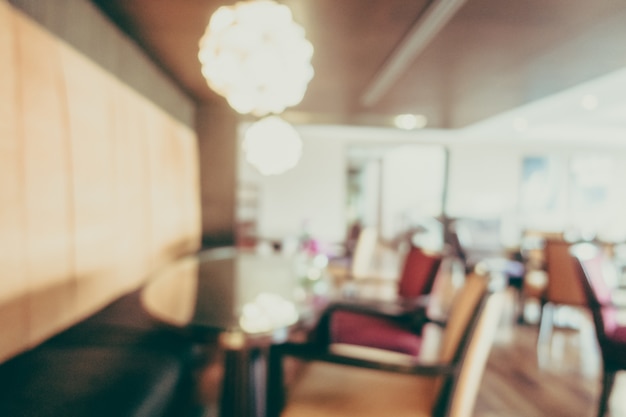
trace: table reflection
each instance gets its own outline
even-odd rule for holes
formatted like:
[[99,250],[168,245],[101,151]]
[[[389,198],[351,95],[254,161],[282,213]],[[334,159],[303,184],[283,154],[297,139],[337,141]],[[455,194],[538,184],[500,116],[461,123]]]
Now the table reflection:
[[240,330],[248,334],[267,333],[289,326],[310,315],[327,294],[325,263],[318,258],[307,259],[297,256],[286,256],[278,254],[260,254],[229,248],[221,248],[206,251],[177,261],[164,268],[152,277],[142,294],[142,302],[145,309],[157,319],[174,326],[188,326],[231,331]]
[[189,331],[217,333],[220,346],[224,352],[224,372],[219,409],[220,416],[264,416],[266,411],[266,368],[272,364],[268,354],[270,345],[285,341],[294,325],[312,325],[330,297],[325,258],[297,254],[290,256],[274,253],[261,254],[229,247],[208,250],[176,261],[165,267],[151,277],[141,294],[142,307],[151,315],[165,324]]

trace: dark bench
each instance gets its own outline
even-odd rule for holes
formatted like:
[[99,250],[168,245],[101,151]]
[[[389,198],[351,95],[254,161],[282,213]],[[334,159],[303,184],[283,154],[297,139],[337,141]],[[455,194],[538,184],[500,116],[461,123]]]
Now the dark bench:
[[119,417],[134,416],[157,417],[176,417],[199,416],[204,411],[195,401],[193,376],[197,357],[196,347],[190,338],[160,326],[143,311],[139,302],[139,292],[133,292],[115,301],[100,311],[32,349],[23,353],[0,365],[0,416],[7,417],[19,416],[56,417],[93,417],[102,416]]

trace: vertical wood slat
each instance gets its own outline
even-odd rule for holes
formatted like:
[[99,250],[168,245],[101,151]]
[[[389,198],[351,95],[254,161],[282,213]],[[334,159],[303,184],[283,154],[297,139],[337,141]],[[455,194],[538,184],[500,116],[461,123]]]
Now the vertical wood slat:
[[200,247],[201,229],[198,156],[197,140],[193,131],[168,116],[155,106],[149,103],[145,108],[145,137],[148,148],[149,186],[149,201],[151,217],[150,239],[152,258],[155,266],[172,258],[195,251]]
[[141,107],[142,103],[139,97],[127,87],[118,84],[115,93],[114,123],[115,173],[116,203],[114,209],[116,216],[116,254],[120,277],[125,287],[138,285],[150,269],[150,233],[151,221],[149,199],[149,172],[147,152],[147,141],[145,131],[145,120]]
[[63,47],[61,51],[67,96],[72,175],[72,189],[75,236],[75,273],[79,276],[90,275],[101,271],[108,273],[105,269],[112,264],[111,248],[113,241],[113,232],[110,227],[113,216],[110,209],[113,198],[113,143],[110,139],[112,131],[110,117],[111,110],[110,99],[104,77],[97,68],[68,48]]
[[27,344],[28,336],[27,307],[24,295],[27,291],[27,284],[25,272],[25,230],[24,203],[22,186],[24,161],[17,121],[17,82],[16,41],[13,28],[15,23],[9,7],[5,2],[0,2],[0,27],[9,28],[0,32],[0,75],[0,148],[0,285],[2,289],[0,293],[0,326],[2,333],[0,340],[0,362]]
[[[0,294],[0,301],[26,292],[24,277],[24,231],[23,200],[21,186],[23,166],[23,157],[17,122],[17,115],[16,106],[18,97],[16,87],[17,81],[15,41],[13,30],[0,31],[0,54],[3,58],[0,62],[0,126],[0,231],[0,269],[1,283],[3,290]],[[0,2],[0,26],[12,28],[13,22],[6,4]]]
[[168,134],[169,127],[159,110],[150,104],[145,108],[146,120],[146,137],[148,141],[149,151],[150,185],[150,198],[152,222],[151,232],[152,254],[156,266],[170,258],[175,250],[179,221],[179,214],[177,209],[175,176],[174,171],[177,148],[175,142]]
[[200,176],[202,184],[202,232],[204,236],[223,238],[234,238],[235,231],[237,147],[236,112],[225,103],[210,103],[198,107],[196,116],[197,122],[196,130],[199,138],[198,144],[200,157]]
[[194,132],[190,129],[179,124],[175,126],[182,150],[182,154],[178,169],[182,175],[178,183],[182,185],[182,193],[181,200],[182,220],[181,231],[184,236],[184,245],[183,249],[187,252],[192,252],[198,250],[201,244],[201,231],[202,223],[200,205],[200,177],[198,155],[198,146]]
[[[53,39],[24,16],[16,13],[17,30],[18,64],[20,72],[20,95],[19,120],[22,125],[24,153],[26,235],[27,243],[27,274],[29,282],[29,333],[30,343],[36,343],[71,322],[71,310],[67,307],[74,305],[76,298],[72,262],[71,217],[72,219],[69,149],[66,108],[58,44]],[[63,291],[57,291],[55,287],[64,287]]]
[[101,69],[65,45],[60,45],[61,56],[66,89],[70,147],[71,155],[74,257],[73,272],[77,281],[77,298],[76,305],[72,307],[74,316],[82,316],[93,312],[94,308],[103,305],[121,290],[116,283],[115,230],[112,226],[115,216],[112,208],[114,204],[114,141],[111,140],[113,131],[112,116],[112,95],[109,88],[108,79]]
[[124,291],[137,286],[161,260],[177,254],[183,243],[190,251],[198,247],[200,234],[196,139],[192,131],[48,33],[0,0],[0,52],[4,58],[0,63],[0,223],[0,362],[72,324]]

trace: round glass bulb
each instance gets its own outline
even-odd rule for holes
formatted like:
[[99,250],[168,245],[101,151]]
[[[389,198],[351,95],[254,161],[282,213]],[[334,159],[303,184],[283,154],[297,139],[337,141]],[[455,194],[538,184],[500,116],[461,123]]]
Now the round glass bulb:
[[313,46],[304,36],[304,29],[293,21],[291,12],[288,7],[269,0],[237,2],[232,6],[222,6],[212,16],[204,34],[200,40],[198,57],[202,66],[202,73],[210,87],[219,94],[225,97],[231,107],[241,114],[252,114],[259,117],[272,113],[280,113],[287,107],[296,105],[301,101],[307,86],[314,74],[310,61],[313,53]]
[[276,116],[269,116],[251,125],[244,134],[243,149],[247,161],[257,169],[262,175],[278,175],[296,166],[302,154],[302,141],[297,131],[287,122]]

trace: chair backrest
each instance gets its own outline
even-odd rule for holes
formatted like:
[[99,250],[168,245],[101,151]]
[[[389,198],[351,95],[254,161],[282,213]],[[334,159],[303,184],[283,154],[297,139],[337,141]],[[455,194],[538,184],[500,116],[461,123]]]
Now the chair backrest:
[[430,252],[416,246],[412,245],[405,257],[401,275],[398,284],[398,295],[403,298],[413,298],[428,294],[431,292],[434,282],[439,270],[442,260],[442,253]]
[[460,363],[460,368],[454,388],[449,399],[447,417],[470,417],[473,413],[474,406],[482,378],[495,336],[503,307],[505,294],[501,292],[489,295],[474,327],[465,346],[465,351]]
[[503,293],[488,294],[487,289],[487,278],[475,274],[468,276],[465,284],[456,296],[445,328],[439,357],[441,363],[450,363],[458,367],[453,377],[443,381],[438,400],[433,415],[451,417],[467,417],[471,415],[478,390],[499,320],[503,299]]
[[370,275],[372,261],[374,257],[376,248],[378,241],[378,235],[377,230],[373,227],[364,227],[359,233],[351,262],[351,274],[353,278],[357,278]]
[[462,245],[460,238],[456,229],[451,225],[447,232],[446,238],[446,242],[454,253],[463,263],[467,268],[467,254]]
[[573,261],[569,251],[572,244],[564,240],[552,239],[547,239],[544,248],[548,280],[544,300],[558,304],[577,305],[586,305],[586,299]]
[[617,324],[617,309],[611,305],[611,291],[605,280],[604,271],[606,259],[601,249],[594,245],[587,243],[583,243],[572,246],[571,253],[578,276],[579,280],[584,291],[588,306],[592,314],[598,338],[601,345],[605,338],[606,333],[611,331]]

